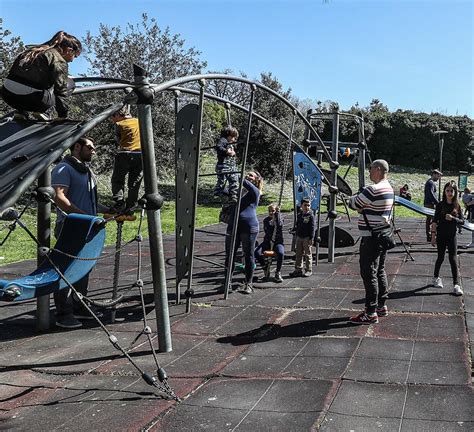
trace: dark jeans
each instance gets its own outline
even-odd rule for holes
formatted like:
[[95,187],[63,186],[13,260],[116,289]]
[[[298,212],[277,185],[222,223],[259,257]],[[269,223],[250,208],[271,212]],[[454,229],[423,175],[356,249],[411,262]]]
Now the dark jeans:
[[9,91],[2,87],[1,92],[2,99],[11,107],[19,110],[42,113],[55,106],[56,102],[55,96],[53,92],[49,90],[39,91],[24,95],[18,95]]
[[137,205],[140,186],[142,178],[141,174],[142,170],[142,161],[141,152],[119,152],[115,157],[115,159],[111,182],[113,198],[116,201],[124,201],[125,178],[128,173],[128,195],[126,201],[126,206],[129,208]]
[[449,238],[437,235],[437,250],[438,254],[437,259],[435,264],[434,277],[439,277],[440,268],[444,260],[446,249],[448,249],[448,255],[454,284],[459,284],[459,272],[457,258],[457,236]]
[[281,272],[281,270],[284,258],[284,244],[274,244],[273,249],[270,248],[270,243],[265,241],[261,243],[255,250],[255,257],[256,259],[262,267],[265,267],[265,259],[263,255],[263,251],[271,250],[275,251],[277,255],[277,259],[276,272]]
[[227,180],[228,185],[227,190],[228,195],[233,198],[237,198],[239,183],[239,176],[235,173],[231,174],[225,172],[235,172],[237,169],[235,165],[230,165],[225,163],[223,164],[217,164],[215,169],[217,174],[217,181],[215,186],[214,193],[221,194],[225,192],[224,188]]
[[[67,288],[62,289],[54,292],[54,300],[56,309],[56,313],[57,317],[71,315],[76,311],[82,307],[80,301],[74,299],[72,293],[71,289]],[[74,288],[80,293],[86,296],[88,290],[89,276],[90,272],[80,280],[73,284]],[[56,238],[58,238],[63,224],[55,225],[54,233]]]
[[[235,255],[240,245],[242,245],[242,249],[244,257],[245,267],[245,278],[246,282],[251,283],[253,279],[254,268],[255,262],[254,253],[256,240],[258,233],[251,233],[247,231],[243,232],[237,231],[236,238],[234,253],[234,258],[235,260]],[[229,233],[227,234],[225,243],[226,251],[226,268],[228,268],[228,264],[230,255],[231,237]]]
[[384,305],[388,295],[388,282],[385,270],[386,251],[380,252],[376,246],[375,241],[370,237],[362,237],[360,247],[360,272],[364,285],[366,295],[365,302],[366,312],[370,314],[375,312],[376,308]]

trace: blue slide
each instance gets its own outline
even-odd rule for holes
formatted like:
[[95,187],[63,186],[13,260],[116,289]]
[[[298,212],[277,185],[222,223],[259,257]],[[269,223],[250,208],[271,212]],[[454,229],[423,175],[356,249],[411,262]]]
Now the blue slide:
[[[427,216],[434,216],[434,209],[426,208],[411,201],[396,195],[395,200],[396,203],[405,207],[417,213]],[[465,221],[461,228],[463,228],[470,231],[474,231],[474,223],[472,223]]]
[[[105,237],[105,228],[102,217],[74,214],[70,214],[66,218],[54,250],[50,252],[50,259],[57,267],[69,282],[73,284],[81,279],[93,269],[97,262],[96,257],[100,256],[104,245]],[[0,301],[20,301],[30,299],[57,291],[68,286],[48,260],[46,260],[30,275],[13,280],[0,280]]]

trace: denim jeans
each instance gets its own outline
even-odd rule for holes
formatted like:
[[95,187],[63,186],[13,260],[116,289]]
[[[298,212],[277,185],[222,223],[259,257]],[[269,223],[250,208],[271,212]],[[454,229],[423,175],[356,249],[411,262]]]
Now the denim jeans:
[[388,282],[385,270],[386,251],[380,252],[372,237],[365,236],[361,238],[360,251],[360,272],[364,285],[366,295],[365,298],[365,305],[367,313],[374,313],[377,307],[383,306],[388,296]]

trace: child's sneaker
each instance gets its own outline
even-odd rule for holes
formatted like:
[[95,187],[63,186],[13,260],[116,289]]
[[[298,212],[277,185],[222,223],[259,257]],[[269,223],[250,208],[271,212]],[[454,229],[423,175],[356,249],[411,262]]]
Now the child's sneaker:
[[434,286],[436,288],[443,288],[443,286],[442,279],[439,277],[434,277],[432,282],[432,286]]
[[245,282],[242,286],[240,290],[238,291],[244,294],[251,294],[253,292],[253,288],[251,283],[249,283]]
[[312,271],[310,270],[306,270],[304,273],[304,277],[311,277],[312,275]]
[[388,308],[385,304],[384,306],[378,307],[376,309],[376,313],[378,317],[383,317],[388,315]]
[[303,271],[300,269],[296,269],[288,275],[290,276],[288,277],[299,277],[303,276]]
[[459,284],[455,284],[453,288],[453,294],[458,296],[463,295],[463,291],[461,286]]
[[355,316],[351,317],[349,321],[353,323],[360,324],[375,324],[379,322],[378,317],[376,313],[371,314],[367,314],[365,311]]
[[275,272],[275,274],[274,279],[276,283],[282,283],[283,281],[283,279],[281,275],[281,272]]

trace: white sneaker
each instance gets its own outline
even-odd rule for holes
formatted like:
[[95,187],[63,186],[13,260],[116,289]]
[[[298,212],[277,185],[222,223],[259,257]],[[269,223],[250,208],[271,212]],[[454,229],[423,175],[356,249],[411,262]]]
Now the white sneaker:
[[434,286],[436,288],[443,288],[443,286],[442,279],[439,277],[434,277],[432,282],[432,286]]
[[467,243],[466,248],[474,248],[474,242],[472,242],[468,244]]
[[458,296],[463,295],[463,291],[461,286],[459,284],[455,284],[453,290],[453,294]]

